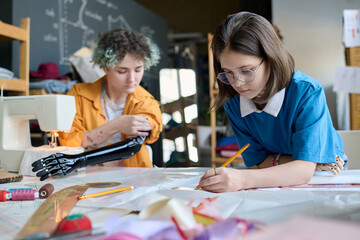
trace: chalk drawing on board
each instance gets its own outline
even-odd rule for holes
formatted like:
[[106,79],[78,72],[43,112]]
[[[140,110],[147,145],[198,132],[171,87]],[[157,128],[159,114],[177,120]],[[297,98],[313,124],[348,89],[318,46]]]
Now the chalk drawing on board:
[[103,17],[98,14],[94,14],[92,15],[91,11],[86,11],[86,6],[88,2],[87,0],[83,0],[80,7],[78,12],[76,21],[69,20],[68,14],[68,3],[72,5],[73,1],[65,0],[64,1],[58,0],[59,18],[59,23],[60,27],[58,33],[59,31],[59,53],[60,59],[59,63],[65,65],[70,65],[68,60],[71,54],[73,54],[74,50],[71,53],[69,50],[69,31],[68,29],[70,26],[82,32],[82,36],[79,45],[78,50],[83,46],[91,46],[94,41],[95,41],[96,37],[96,31],[84,23],[83,18],[84,14],[89,17],[92,17],[102,21]]
[[[64,65],[69,65],[69,57],[80,48],[85,46],[91,48],[98,36],[98,32],[117,28],[132,29],[132,28],[123,15],[119,14],[119,9],[116,4],[108,0],[84,0],[80,1],[70,0],[57,0],[57,5],[58,9],[51,8],[45,9],[45,14],[52,22],[52,32],[44,33],[43,40],[47,42],[57,42],[59,45],[59,64]],[[149,26],[143,26],[139,29],[142,34],[151,38],[154,34],[155,31]]]
[[122,15],[117,16],[119,17],[113,18],[110,14],[108,17],[108,30],[115,28],[112,26],[116,24],[116,27],[119,28],[127,29],[131,29],[131,27],[130,26]]

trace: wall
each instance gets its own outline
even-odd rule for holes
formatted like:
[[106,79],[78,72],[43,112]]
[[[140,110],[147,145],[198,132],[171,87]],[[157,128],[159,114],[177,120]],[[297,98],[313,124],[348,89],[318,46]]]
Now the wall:
[[198,0],[194,1],[164,0],[134,0],[136,1],[159,15],[165,18],[168,22],[169,29],[175,32],[185,33],[194,32],[199,32],[206,37],[208,32],[213,32],[222,20],[229,14],[235,13],[239,10],[241,1],[237,0],[223,0],[220,7],[218,0]]
[[[116,28],[123,28],[132,29],[150,37],[158,44],[162,52],[162,58],[160,64],[156,67],[145,73],[144,82],[147,86],[149,91],[157,98],[159,97],[158,73],[161,68],[167,66],[167,21],[132,0],[124,0],[120,1],[112,0],[84,0],[80,1],[68,0],[14,0],[10,1],[6,0],[1,6],[0,13],[0,20],[3,20],[6,12],[11,12],[12,20],[7,22],[18,26],[21,18],[26,17],[31,17],[30,36],[30,71],[37,71],[38,66],[42,63],[51,61],[57,63],[61,74],[67,74],[70,70],[68,59],[72,54],[83,46],[90,47],[97,38],[99,33],[103,32]],[[12,61],[12,68],[15,73],[18,65],[18,44],[13,44]],[[7,57],[1,53],[0,57]]]
[[272,0],[272,11],[273,23],[279,27],[284,38],[283,41],[286,47],[295,59],[296,69],[300,70],[320,81],[325,88],[329,107],[334,123],[337,128],[336,109],[336,95],[332,91],[332,84],[334,80],[336,66],[345,66],[344,48],[342,42],[342,15],[344,9],[360,9],[360,0],[304,0],[300,1],[296,0]]
[[[83,46],[90,47],[97,38],[99,33],[107,31],[111,29],[120,28],[131,29],[152,38],[159,47],[161,51],[162,57],[158,65],[145,72],[142,83],[153,96],[159,100],[160,96],[159,83],[159,70],[167,66],[167,23],[164,19],[132,0],[55,0],[1,0],[0,9],[0,20],[18,26],[21,18],[30,17],[31,21],[30,28],[30,71],[37,71],[40,64],[46,62],[54,62],[58,64],[60,72],[63,75],[71,71],[68,59],[72,54]],[[17,75],[19,59],[19,42],[13,44],[12,51],[8,51],[11,47],[7,46],[6,51],[0,51],[1,66],[11,66],[11,70]],[[162,165],[162,149],[161,142],[159,139],[156,143],[152,144],[154,151],[154,163],[160,166]],[[0,45],[0,50],[5,46]]]
[[[11,59],[12,51],[12,41],[8,41],[10,42],[0,42],[0,67],[6,68],[7,69],[11,69],[11,65],[12,57]],[[12,18],[11,0],[4,0],[0,1],[0,21],[1,21],[5,23],[10,23]],[[8,11],[3,11],[4,9],[8,9]]]

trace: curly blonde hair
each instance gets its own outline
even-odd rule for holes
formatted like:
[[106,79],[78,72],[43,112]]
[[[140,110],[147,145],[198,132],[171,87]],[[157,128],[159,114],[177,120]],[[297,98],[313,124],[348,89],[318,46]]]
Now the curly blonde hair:
[[96,42],[96,44],[93,53],[92,59],[94,63],[99,65],[101,68],[108,69],[115,66],[117,62],[121,62],[127,53],[133,54],[141,59],[143,59],[145,63],[145,70],[149,69],[151,66],[155,66],[160,60],[160,53],[159,49],[156,44],[151,41],[151,39],[140,34],[134,32],[130,30],[119,29],[115,29],[102,34]]

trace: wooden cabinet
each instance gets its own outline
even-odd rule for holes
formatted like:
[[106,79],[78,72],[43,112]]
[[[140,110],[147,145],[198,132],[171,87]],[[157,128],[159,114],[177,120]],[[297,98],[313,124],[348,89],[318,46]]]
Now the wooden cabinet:
[[20,20],[20,25],[19,27],[4,23],[0,21],[0,41],[8,41],[19,40],[20,44],[19,55],[20,53],[19,62],[19,79],[0,79],[0,85],[3,90],[10,91],[14,91],[16,95],[29,95],[29,53],[30,23],[30,18],[24,18]]
[[[213,58],[212,51],[210,47],[211,42],[213,37],[213,34],[209,33],[208,36],[208,49],[209,77],[209,82],[210,102],[210,106],[214,106],[215,100],[219,92],[218,87],[217,89],[216,78],[215,73],[213,67]],[[211,157],[212,167],[217,167],[215,166],[220,165],[223,163],[228,159],[217,155],[216,150],[217,143],[216,132],[217,124],[216,115],[216,111],[212,110],[210,113],[211,136]],[[241,163],[244,161],[241,159],[236,159],[231,162],[234,163]]]
[[[360,130],[360,94],[352,94],[351,92],[350,97],[350,126],[351,130]],[[350,48],[346,48],[345,51],[346,59],[346,63],[348,66],[359,67],[360,67],[360,47],[352,47]]]
[[351,130],[360,130],[360,94],[350,94],[350,122]]

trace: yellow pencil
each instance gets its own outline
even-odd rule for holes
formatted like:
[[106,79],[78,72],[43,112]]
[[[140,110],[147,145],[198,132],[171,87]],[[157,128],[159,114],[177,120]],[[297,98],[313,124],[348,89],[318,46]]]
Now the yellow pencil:
[[134,186],[129,186],[127,187],[119,188],[111,190],[100,192],[95,193],[91,194],[84,195],[80,197],[78,197],[78,200],[94,197],[101,196],[113,193],[129,190],[134,189]]
[[[224,167],[231,163],[234,159],[244,151],[251,145],[249,144],[247,144],[244,146],[236,153],[230,158],[219,167]],[[194,189],[196,190],[200,189],[200,185],[199,185]]]

